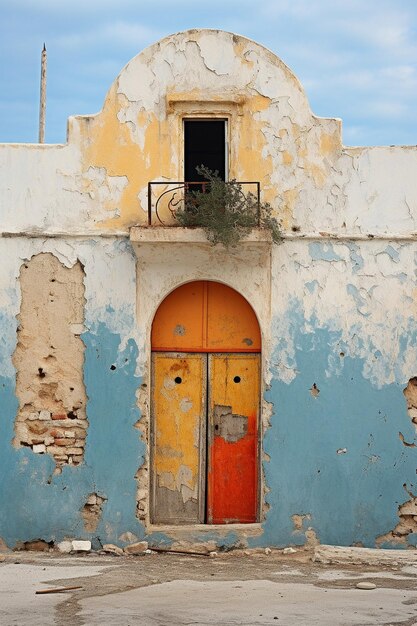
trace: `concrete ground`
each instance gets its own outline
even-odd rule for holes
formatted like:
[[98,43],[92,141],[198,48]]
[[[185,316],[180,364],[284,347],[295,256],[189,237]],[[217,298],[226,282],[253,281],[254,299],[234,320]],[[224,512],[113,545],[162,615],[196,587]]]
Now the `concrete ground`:
[[[310,554],[302,552],[284,556],[280,553],[265,554],[223,553],[214,558],[154,553],[136,557],[113,557],[94,554],[78,556],[23,552],[6,554],[0,558],[0,625],[5,626],[50,626],[110,625],[115,626],[203,626],[215,624],[226,626],[282,625],[313,626],[417,625],[417,565],[368,566],[335,566],[312,563]],[[36,595],[36,590],[79,585],[81,589],[55,594]],[[376,584],[375,590],[360,590],[355,587],[359,581],[369,581]]]

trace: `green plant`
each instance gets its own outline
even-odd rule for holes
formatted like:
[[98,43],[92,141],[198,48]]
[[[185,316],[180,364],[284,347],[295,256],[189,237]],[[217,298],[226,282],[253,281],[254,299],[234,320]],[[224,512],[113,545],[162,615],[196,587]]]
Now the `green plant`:
[[227,248],[236,246],[248,233],[249,229],[258,226],[270,230],[274,243],[279,243],[282,239],[278,222],[272,215],[272,207],[267,203],[261,203],[258,210],[258,199],[251,193],[244,193],[241,184],[234,180],[226,183],[219,176],[217,171],[214,172],[202,165],[197,168],[197,172],[207,180],[202,191],[186,191],[184,206],[175,211],[176,220],[182,226],[203,228],[209,241],[213,244],[222,244]]

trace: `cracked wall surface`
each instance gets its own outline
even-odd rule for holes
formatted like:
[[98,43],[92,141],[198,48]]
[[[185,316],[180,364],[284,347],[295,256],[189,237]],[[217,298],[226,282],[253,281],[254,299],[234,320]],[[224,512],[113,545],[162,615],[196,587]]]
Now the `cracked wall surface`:
[[[177,540],[174,534],[149,531],[149,335],[153,315],[162,297],[179,285],[190,280],[219,280],[236,289],[252,303],[263,332],[262,366],[265,392],[262,402],[262,527],[252,533],[217,529],[209,535],[213,545],[303,545],[316,541],[346,545],[416,546],[417,451],[415,386],[417,350],[417,226],[416,147],[347,147],[342,144],[340,119],[315,117],[297,78],[278,57],[246,38],[219,31],[196,30],[175,34],[151,46],[129,62],[111,87],[99,114],[70,118],[66,145],[0,145],[1,266],[0,277],[0,402],[3,410],[0,420],[0,501],[12,504],[0,509],[0,535],[11,545],[43,538],[48,542],[76,536],[120,544],[147,536],[166,543]],[[261,254],[257,241],[247,242],[231,255],[218,249],[202,254],[202,241],[169,244],[168,239],[147,246],[129,241],[129,227],[146,222],[148,180],[182,180],[182,119],[187,116],[228,118],[230,177],[261,182],[262,199],[270,201],[284,231],[284,244]],[[60,369],[45,327],[58,328],[58,315],[48,299],[51,284],[57,291],[64,342],[58,344]],[[56,450],[84,440],[82,463]],[[182,535],[182,540],[204,543],[208,536],[199,528]],[[62,284],[45,280],[55,273],[62,275]],[[75,421],[67,415],[83,400]],[[84,379],[73,374],[84,369]]]
[[85,530],[89,532],[94,532],[96,531],[102,515],[102,508],[107,499],[105,496],[96,493],[92,493],[88,495],[86,502],[81,511],[81,514],[83,519]]
[[346,236],[404,234],[417,231],[417,193],[412,174],[417,164],[416,147],[344,147],[341,138],[341,121],[336,118],[319,118],[312,113],[304,91],[297,78],[280,59],[260,45],[243,37],[217,30],[192,30],[167,37],[138,54],[124,67],[107,94],[102,111],[95,115],[71,117],[69,121],[68,143],[64,145],[0,145],[0,203],[3,208],[2,223],[6,232],[84,233],[127,233],[130,225],[147,223],[147,181],[181,180],[183,166],[182,117],[217,116],[229,121],[229,154],[230,178],[260,181],[262,199],[270,202],[286,233],[300,236],[313,233]]
[[[398,506],[398,513],[399,521],[393,530],[377,538],[377,545],[381,545],[385,543],[399,544],[406,545],[408,541],[416,543],[417,539],[417,496],[411,489],[415,489],[414,484],[403,484],[405,494],[410,498],[406,502]],[[403,391],[406,402],[408,414],[415,429],[417,430],[417,377],[412,377]],[[402,443],[408,447],[416,447],[415,443],[409,443],[405,442],[404,437],[400,436]]]
[[82,266],[78,261],[72,268],[64,267],[56,257],[47,252],[33,257],[22,265],[20,273],[21,305],[18,319],[17,344],[13,359],[16,370],[16,392],[19,402],[19,410],[16,416],[14,446],[29,446],[35,454],[51,454],[58,467],[66,464],[77,465],[83,461],[84,451],[88,425],[86,417],[86,393],[83,378],[84,348],[80,335],[84,329],[84,274]]

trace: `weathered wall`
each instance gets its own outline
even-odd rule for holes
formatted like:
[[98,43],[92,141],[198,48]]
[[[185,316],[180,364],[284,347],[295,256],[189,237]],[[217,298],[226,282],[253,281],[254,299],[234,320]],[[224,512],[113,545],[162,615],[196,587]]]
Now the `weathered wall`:
[[[209,279],[225,281],[247,297],[258,315],[263,336],[263,402],[265,499],[261,527],[245,532],[238,528],[182,530],[186,540],[209,540],[225,544],[282,545],[317,540],[323,543],[414,546],[417,540],[415,416],[416,341],[417,189],[415,182],[417,151],[414,147],[350,148],[342,146],[339,120],[314,117],[298,80],[282,62],[259,45],[235,35],[214,31],[192,31],[171,36],[141,53],[124,68],[107,95],[102,111],[95,116],[70,118],[68,144],[60,146],[0,145],[1,258],[0,291],[2,338],[0,345],[0,534],[9,544],[39,538],[56,541],[65,537],[91,537],[122,544],[134,536],[169,542],[180,535],[174,531],[158,532],[148,526],[149,338],[153,314],[164,296],[184,281]],[[251,240],[232,255],[206,248],[198,236],[173,244],[166,235],[129,242],[129,227],[146,222],[147,181],[182,179],[182,118],[186,116],[226,116],[231,127],[229,156],[232,178],[261,181],[263,199],[270,201],[285,230],[285,242],[271,251]],[[29,436],[29,415],[40,410],[71,412],[76,406],[87,426],[84,455],[76,465],[52,453],[34,454],[34,445],[55,445]],[[36,376],[48,365],[49,350],[43,350],[59,325],[59,354],[51,374],[58,384],[45,406],[40,402],[46,379]],[[61,313],[50,307],[48,287],[55,273],[63,278],[54,287]],[[37,434],[56,439],[48,420],[46,432]],[[24,276],[40,263],[41,274]],[[63,472],[55,473],[57,460]]]
[[[271,360],[271,385],[266,397],[274,405],[274,415],[265,438],[265,448],[270,460],[265,464],[266,478],[270,490],[267,497],[270,507],[265,526],[266,535],[284,542],[290,538],[304,544],[306,529],[311,526],[320,542],[347,545],[358,543],[368,545],[416,544],[415,525],[408,520],[407,531],[398,532],[399,514],[411,514],[409,504],[405,513],[400,506],[415,497],[417,457],[415,450],[415,427],[412,421],[412,392],[404,390],[417,371],[416,348],[417,329],[414,273],[416,247],[414,243],[374,240],[366,242],[288,242],[274,251],[273,274],[274,307],[272,329],[274,351]],[[307,515],[301,530],[294,527],[292,515]]]
[[[0,291],[2,339],[0,343],[0,469],[2,477],[0,485],[0,534],[11,547],[18,541],[43,538],[49,541],[58,541],[66,537],[92,538],[98,547],[98,540],[120,542],[120,538],[127,530],[139,536],[144,533],[136,518],[136,485],[135,474],[142,461],[144,447],[136,427],[139,415],[136,403],[136,392],[141,382],[136,372],[137,350],[135,319],[135,259],[128,241],[111,238],[101,242],[91,239],[55,239],[9,238],[0,240],[0,253],[3,259],[0,277]],[[29,264],[53,257],[62,277],[67,272],[82,273],[80,267],[84,267],[84,328],[79,340],[83,342],[84,361],[82,369],[87,400],[86,411],[88,429],[83,462],[76,464],[62,464],[60,474],[55,473],[56,464],[51,454],[34,454],[30,447],[15,447],[15,419],[19,412],[13,354],[21,333],[17,331],[22,313],[21,304],[25,297],[21,290],[20,279],[22,264]],[[61,364],[74,374],[72,367],[77,364],[63,359]]]
[[271,202],[286,229],[304,233],[335,232],[343,235],[409,233],[417,230],[417,191],[412,175],[417,163],[417,151],[413,148],[347,148],[342,145],[340,120],[318,118],[311,113],[306,97],[296,77],[277,57],[256,43],[229,33],[205,30],[179,33],[154,44],[127,64],[108,92],[102,111],[96,115],[70,118],[67,145],[0,145],[0,203],[3,208],[2,229],[9,232],[102,233],[127,232],[128,226],[146,221],[148,180],[182,180],[182,120],[184,116],[214,115],[229,118],[231,130],[229,152],[230,176],[242,180],[261,181],[263,199]]
[[21,291],[21,303],[19,316],[18,339],[13,361],[16,372],[16,394],[19,401],[19,410],[16,420],[15,446],[30,446],[34,453],[52,455],[58,467],[65,463],[74,464],[82,463],[87,429],[86,412],[86,397],[83,376],[84,345],[79,336],[84,330],[83,270],[79,262],[69,269],[63,266],[57,258],[50,254],[39,254],[22,264],[19,279]]

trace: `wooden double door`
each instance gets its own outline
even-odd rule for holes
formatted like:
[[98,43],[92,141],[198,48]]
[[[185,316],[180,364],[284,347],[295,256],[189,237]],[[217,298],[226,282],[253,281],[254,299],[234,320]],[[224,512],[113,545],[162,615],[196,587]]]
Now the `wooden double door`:
[[230,353],[154,352],[152,358],[151,496],[151,522],[158,524],[180,524],[199,523],[218,524],[255,522],[258,518],[258,494],[260,375],[260,353]]

